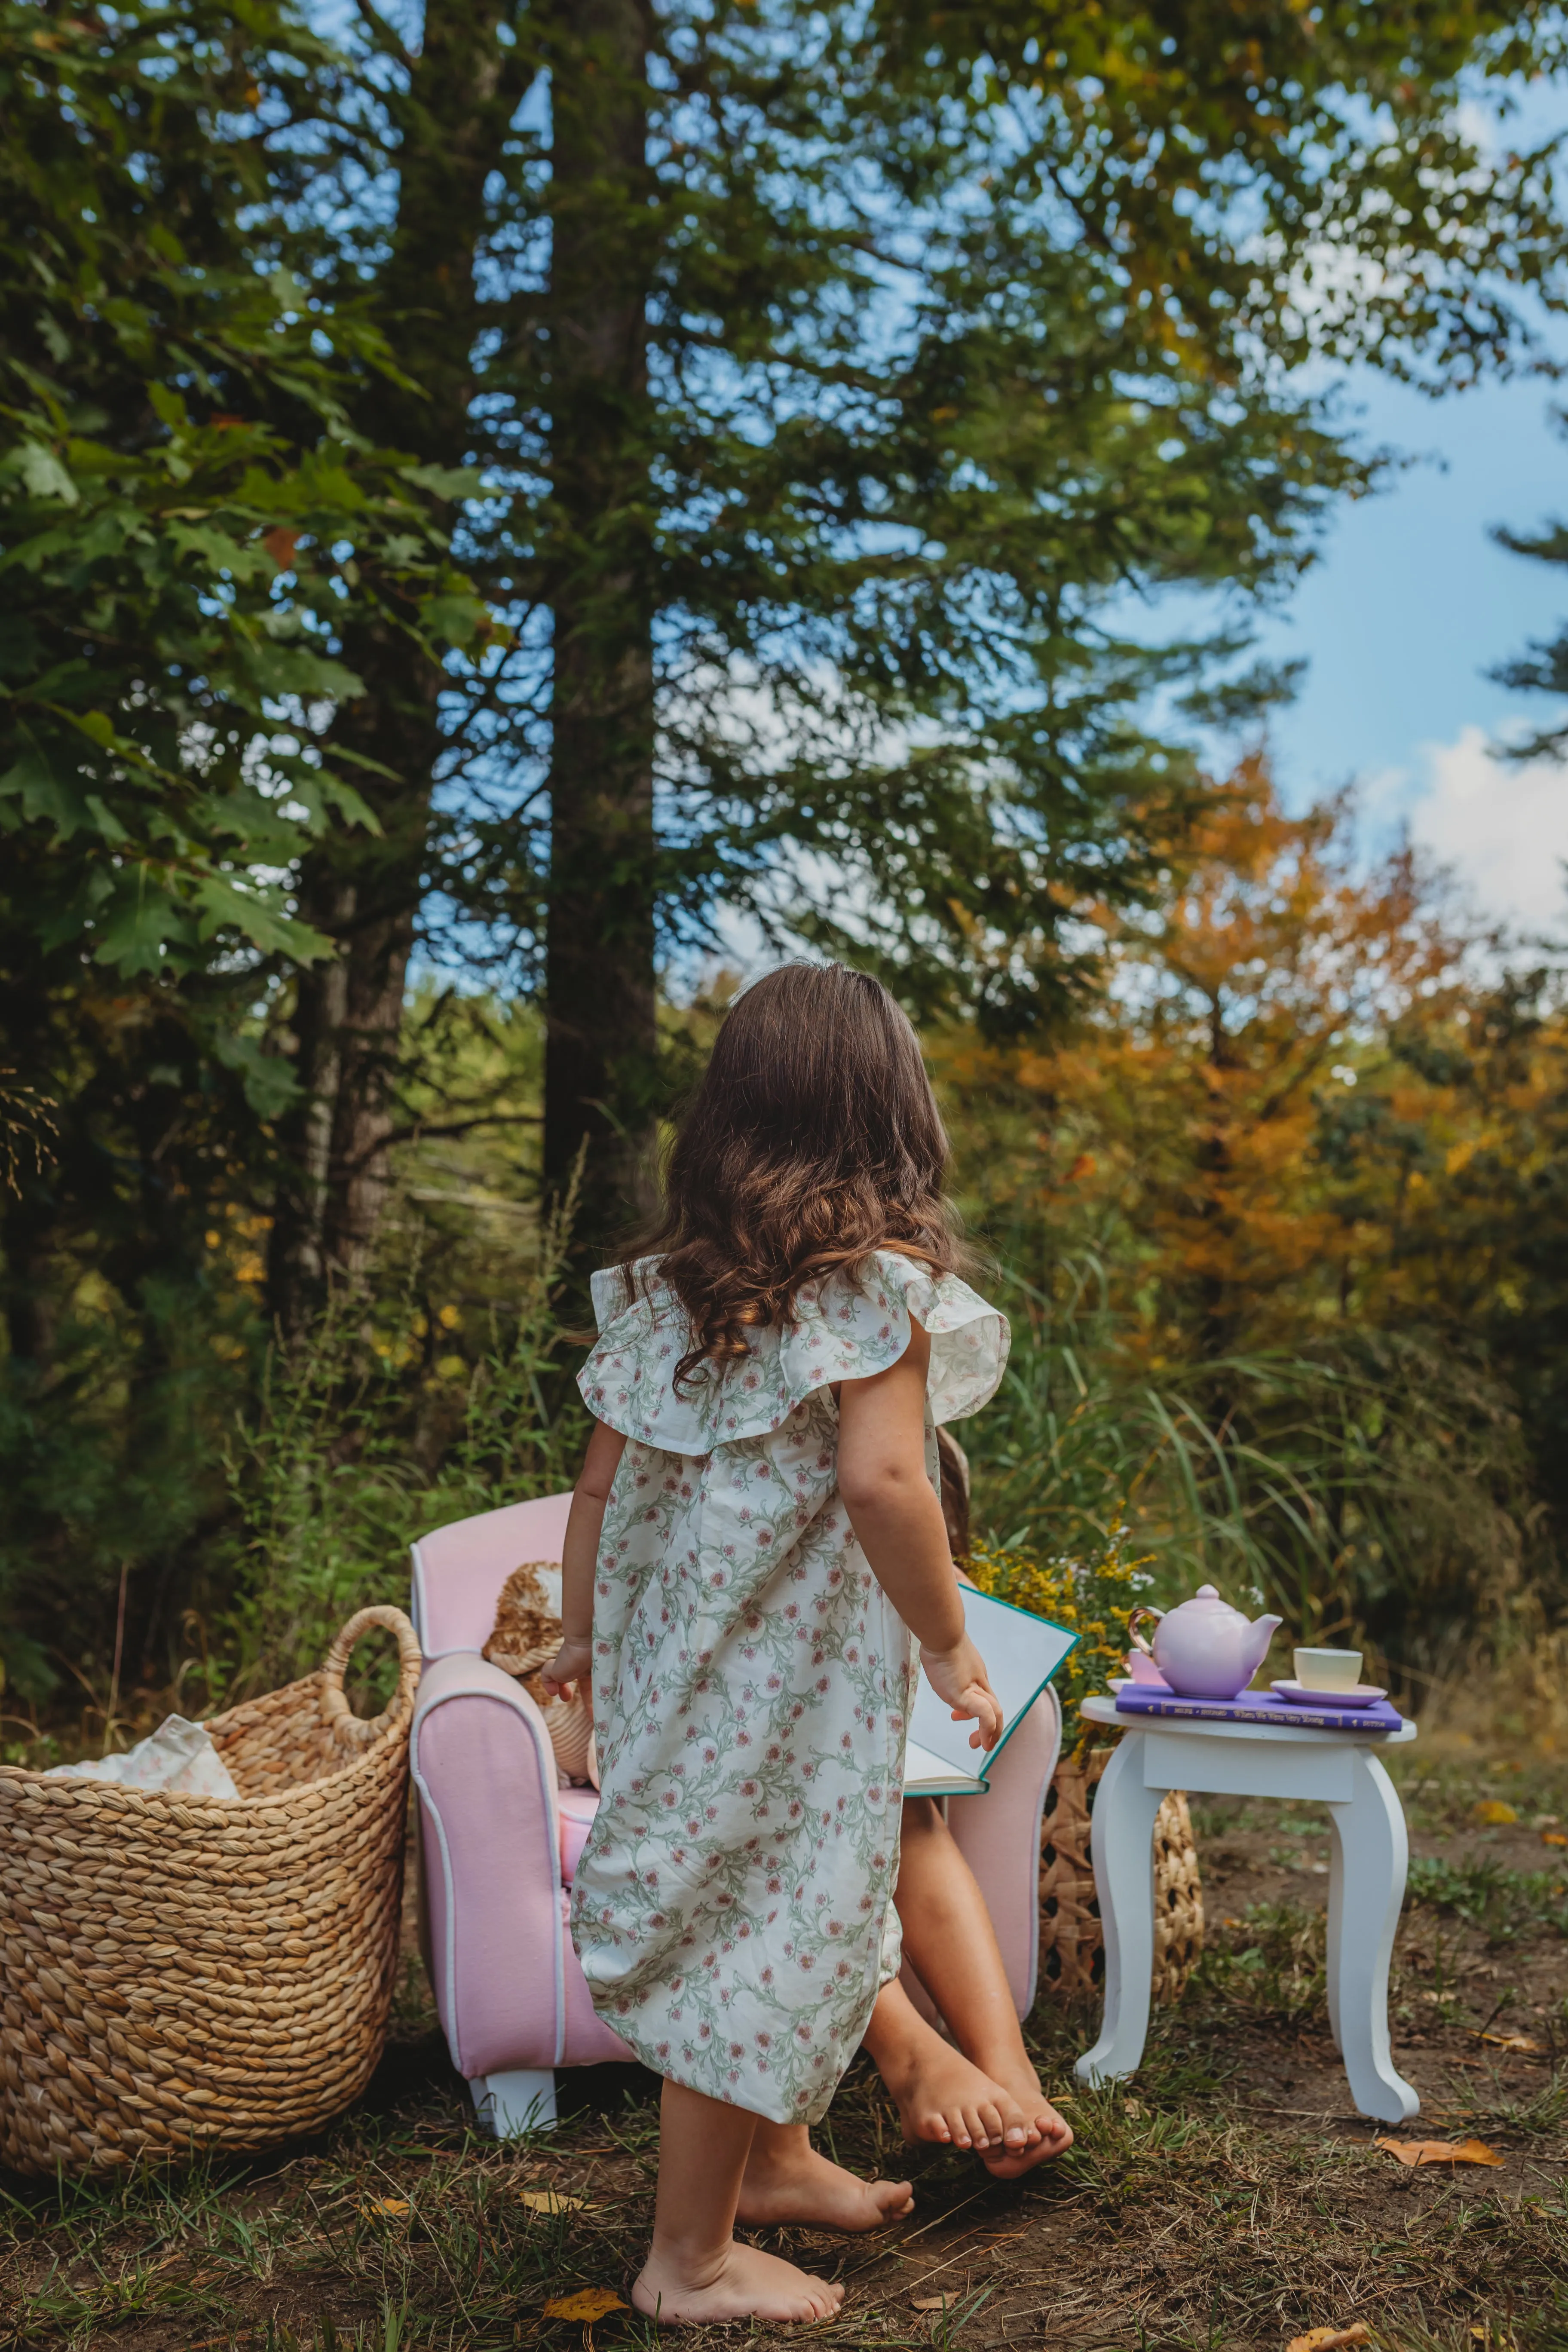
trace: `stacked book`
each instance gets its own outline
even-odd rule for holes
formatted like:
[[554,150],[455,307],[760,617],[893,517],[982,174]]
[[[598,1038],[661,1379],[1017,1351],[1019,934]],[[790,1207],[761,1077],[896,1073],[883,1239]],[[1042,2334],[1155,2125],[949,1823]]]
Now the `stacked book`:
[[1181,1696],[1163,1685],[1126,1682],[1116,1688],[1117,1713],[1130,1717],[1229,1721],[1250,1725],[1288,1726],[1343,1733],[1386,1734],[1400,1730],[1404,1719],[1384,1697],[1368,1705],[1334,1706],[1321,1698],[1310,1702],[1292,1701],[1273,1691],[1245,1691],[1231,1700]]

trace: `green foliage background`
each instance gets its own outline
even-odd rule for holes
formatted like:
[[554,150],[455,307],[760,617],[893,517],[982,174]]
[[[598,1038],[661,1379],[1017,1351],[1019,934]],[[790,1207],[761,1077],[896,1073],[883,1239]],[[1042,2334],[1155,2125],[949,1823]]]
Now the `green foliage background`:
[[[1094,1029],[1116,923],[1164,921],[1215,784],[1197,757],[1200,727],[1256,725],[1289,681],[1249,666],[1246,604],[1300,571],[1323,512],[1380,475],[1300,362],[1370,358],[1442,390],[1531,358],[1535,304],[1562,305],[1565,246],[1550,150],[1478,152],[1461,106],[1562,65],[1559,18],[1542,5],[1187,6],[660,5],[630,78],[603,5],[428,4],[418,46],[368,7],[334,45],[286,0],[134,0],[112,12],[0,0],[0,1642],[8,1738],[108,1737],[107,1717],[295,1672],[358,1597],[398,1591],[417,1527],[565,1479],[578,1426],[557,1230],[540,1217],[549,1025],[593,1010],[541,1001],[543,946],[568,889],[600,970],[652,1000],[655,931],[686,974],[731,914],[881,971],[926,1024],[934,1056]],[[1552,971],[1472,996],[1473,1028],[1378,1013],[1356,1047],[1411,1076],[1321,1110],[1311,1150],[1402,1255],[1402,1286],[1319,1338],[1226,1337],[1175,1299],[1171,1349],[1150,1360],[1148,1238],[1131,1212],[1085,1223],[1046,1184],[998,1192],[1021,1118],[1016,1091],[946,1083],[964,1193],[1018,1335],[1007,1386],[974,1438],[979,1521],[1007,1554],[1112,1574],[1121,1525],[1167,1592],[1206,1576],[1323,1633],[1363,1627],[1416,1671],[1476,1624],[1524,1635],[1561,1608],[1563,1479],[1549,1444],[1566,1394],[1562,1053]],[[552,667],[569,639],[594,679],[636,673],[649,778],[645,855],[587,823],[574,879],[549,827],[576,792],[591,820],[610,770],[552,771]],[[604,1147],[665,1116],[711,1037],[716,1002],[663,1005],[646,1067],[605,1040]],[[1499,1116],[1415,1241],[1388,1172],[1445,1169],[1452,1096],[1467,1088]],[[1161,646],[1126,630],[1127,590],[1228,589],[1225,625]],[[290,1200],[304,1265],[329,1192],[353,1246],[285,1298],[268,1253]],[[633,164],[559,174],[540,91],[588,143],[629,107]],[[572,373],[615,299],[636,323],[623,381]],[[582,1250],[603,1244],[609,1218],[590,1153]],[[562,292],[573,237],[616,270]]]

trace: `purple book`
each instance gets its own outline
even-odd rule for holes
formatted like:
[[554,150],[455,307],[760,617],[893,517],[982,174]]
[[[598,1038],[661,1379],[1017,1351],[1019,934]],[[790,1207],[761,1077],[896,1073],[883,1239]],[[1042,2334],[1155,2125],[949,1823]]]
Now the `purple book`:
[[1270,1691],[1247,1691],[1230,1700],[1185,1696],[1129,1683],[1115,1695],[1118,1714],[1153,1717],[1236,1721],[1243,1724],[1286,1725],[1338,1732],[1384,1734],[1400,1729],[1404,1719],[1386,1699],[1363,1707],[1344,1707],[1293,1703]]

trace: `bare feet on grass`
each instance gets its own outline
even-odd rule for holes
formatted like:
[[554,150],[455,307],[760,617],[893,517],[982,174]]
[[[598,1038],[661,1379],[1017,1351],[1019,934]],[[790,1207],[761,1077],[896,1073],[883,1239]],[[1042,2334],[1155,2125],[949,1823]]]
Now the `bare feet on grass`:
[[993,2078],[1009,2101],[1009,2112],[1018,2114],[1025,2127],[1022,2137],[1010,2128],[1001,2147],[994,2147],[983,2151],[983,2161],[995,2179],[1015,2179],[1044,2161],[1061,2156],[1074,2142],[1072,2128],[1047,2099],[1033,2071],[1022,2058],[1009,2065],[999,2066]]
[[737,2220],[749,2226],[777,2224],[811,2225],[847,2231],[873,2231],[911,2210],[915,2200],[909,2182],[865,2181],[811,2148],[805,2127],[763,2127],[755,2135],[741,2188]]
[[708,2325],[749,2318],[782,2323],[816,2321],[834,2315],[843,2302],[844,2287],[808,2275],[789,2263],[743,2243],[732,2242],[721,2254],[700,2264],[682,2265],[653,2252],[631,2288],[632,2301],[638,2311],[666,2325]]
[[924,2034],[896,2052],[879,2053],[879,2068],[898,2108],[906,2138],[984,2151],[994,2147],[999,2155],[1009,2143],[1021,2150],[1034,2142],[1025,2115],[1000,2085],[929,2028]]

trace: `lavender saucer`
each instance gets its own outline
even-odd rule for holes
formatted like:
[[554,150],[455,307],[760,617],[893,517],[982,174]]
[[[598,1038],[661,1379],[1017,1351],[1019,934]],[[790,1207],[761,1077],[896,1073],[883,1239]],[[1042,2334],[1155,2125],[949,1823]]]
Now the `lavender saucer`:
[[1273,1691],[1288,1702],[1322,1707],[1340,1706],[1358,1708],[1370,1706],[1387,1696],[1384,1688],[1362,1685],[1347,1690],[1331,1692],[1315,1691],[1305,1688],[1294,1680],[1279,1680],[1271,1684]]

